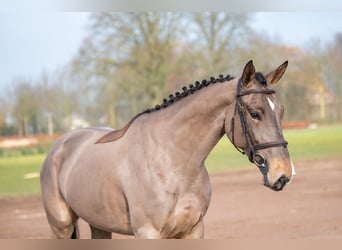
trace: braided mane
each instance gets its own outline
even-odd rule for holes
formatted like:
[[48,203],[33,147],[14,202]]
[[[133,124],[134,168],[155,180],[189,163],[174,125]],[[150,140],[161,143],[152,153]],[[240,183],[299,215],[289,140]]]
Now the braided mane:
[[195,92],[212,84],[221,83],[235,79],[228,74],[225,78],[222,74],[217,78],[211,76],[209,80],[203,79],[201,82],[197,81],[193,84],[190,84],[189,87],[185,86],[182,87],[182,92],[177,91],[173,94],[170,94],[168,98],[164,98],[162,104],[159,104],[152,108],[149,108],[144,111],[139,113],[135,116],[121,129],[112,131],[100,138],[96,142],[96,144],[101,143],[105,143],[117,140],[123,136],[134,121],[138,117],[143,114],[150,113],[163,109],[184,98],[189,95],[193,94]]
[[218,78],[210,77],[209,81],[205,79],[201,81],[202,82],[197,81],[193,84],[190,84],[189,87],[185,86],[182,87],[183,92],[178,91],[173,94],[170,94],[168,98],[164,98],[162,104],[157,105],[153,108],[146,109],[146,110],[140,113],[141,114],[146,113],[150,113],[167,107],[172,104],[189,95],[201,89],[210,85],[210,84],[221,83],[235,79],[229,75],[228,74],[225,78],[222,74],[218,76],[220,77]]

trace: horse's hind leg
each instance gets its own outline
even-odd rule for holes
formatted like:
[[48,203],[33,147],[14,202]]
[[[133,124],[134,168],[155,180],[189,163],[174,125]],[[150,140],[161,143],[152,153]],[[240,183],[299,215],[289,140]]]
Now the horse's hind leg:
[[77,224],[77,220],[78,218],[73,212],[65,203],[61,203],[53,205],[54,201],[47,205],[49,206],[45,206],[46,213],[47,215],[48,221],[53,232],[57,238],[66,239],[75,239],[79,237],[78,227]]
[[65,239],[78,238],[79,234],[78,232],[77,221],[77,216],[64,204],[58,204],[54,208],[52,204],[47,204],[49,205],[45,205],[45,209],[48,221],[50,225],[52,231],[55,235],[58,238]]
[[90,224],[91,232],[91,238],[94,239],[111,239],[112,237],[112,233],[110,232],[104,231],[95,227],[91,225]]
[[47,217],[48,221],[53,232],[57,238],[62,238],[66,239],[71,238],[78,237],[78,232],[77,223],[78,217],[72,210],[63,197],[59,189],[58,183],[58,179],[57,174],[58,170],[54,164],[53,157],[54,159],[55,155],[48,155],[48,156],[41,171],[41,183],[42,199]]

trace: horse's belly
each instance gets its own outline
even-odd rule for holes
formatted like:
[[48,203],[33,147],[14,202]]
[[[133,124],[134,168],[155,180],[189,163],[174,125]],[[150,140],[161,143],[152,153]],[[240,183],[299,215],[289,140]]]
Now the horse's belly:
[[112,189],[109,191],[104,191],[98,190],[88,191],[80,193],[76,193],[70,192],[68,196],[68,203],[76,214],[85,221],[91,225],[95,227],[109,232],[113,232],[125,234],[132,234],[132,230],[130,224],[128,209],[124,198],[121,194],[119,190]]
[[123,213],[121,213],[115,214],[117,213],[110,214],[100,213],[96,212],[96,215],[89,213],[80,216],[82,219],[91,225],[95,227],[103,230],[109,232],[119,233],[120,234],[133,235],[133,233],[127,214]]

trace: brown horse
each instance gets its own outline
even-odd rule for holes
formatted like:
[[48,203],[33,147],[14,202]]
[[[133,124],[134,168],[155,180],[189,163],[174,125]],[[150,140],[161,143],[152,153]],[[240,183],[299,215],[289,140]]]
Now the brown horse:
[[42,198],[48,221],[54,234],[59,238],[78,238],[77,221],[79,217],[86,221],[91,227],[92,238],[111,238],[111,232],[133,235],[137,238],[202,238],[204,234],[203,218],[208,208],[211,196],[211,188],[208,174],[204,165],[205,159],[223,135],[226,134],[237,149],[245,154],[262,172],[265,185],[274,190],[280,191],[292,177],[293,169],[281,127],[281,120],[284,109],[275,96],[275,91],[268,87],[281,78],[287,67],[287,61],[265,76],[256,71],[251,60],[246,65],[240,79],[222,76],[194,83],[164,100],[162,104],[138,114],[124,128],[117,130],[98,128],[89,128],[72,131],[66,134],[53,146],[44,163],[41,173]]

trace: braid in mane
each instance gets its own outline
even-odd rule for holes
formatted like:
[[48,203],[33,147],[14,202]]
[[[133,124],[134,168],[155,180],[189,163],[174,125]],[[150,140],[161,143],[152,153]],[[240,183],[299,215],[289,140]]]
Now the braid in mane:
[[157,105],[153,108],[149,108],[142,112],[140,114],[153,112],[158,111],[167,107],[185,97],[192,94],[197,91],[210,85],[210,84],[221,83],[235,79],[229,75],[228,74],[225,78],[221,73],[218,78],[212,77],[208,80],[205,79],[201,81],[202,82],[197,81],[193,84],[191,84],[187,87],[188,86],[183,86],[182,88],[182,92],[177,91],[173,94],[170,94],[168,98],[164,98],[162,103]]

